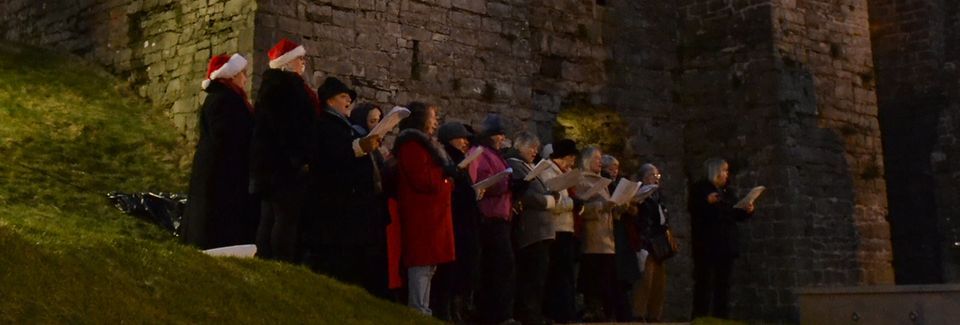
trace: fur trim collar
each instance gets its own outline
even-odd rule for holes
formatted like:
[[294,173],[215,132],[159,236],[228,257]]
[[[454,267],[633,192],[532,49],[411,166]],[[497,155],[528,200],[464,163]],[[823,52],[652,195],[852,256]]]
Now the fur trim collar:
[[397,137],[394,144],[394,156],[396,152],[405,142],[414,141],[418,142],[428,150],[436,163],[442,167],[450,166],[453,165],[450,157],[439,142],[436,141],[420,130],[410,128],[402,131],[400,133]]

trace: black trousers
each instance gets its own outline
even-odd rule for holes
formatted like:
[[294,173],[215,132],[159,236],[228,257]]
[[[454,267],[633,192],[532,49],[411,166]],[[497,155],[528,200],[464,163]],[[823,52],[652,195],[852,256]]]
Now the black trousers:
[[511,226],[508,221],[499,219],[485,218],[480,225],[481,257],[481,285],[478,292],[478,313],[483,323],[499,323],[512,318],[514,301],[515,270],[513,249],[511,239]]
[[306,182],[298,180],[277,188],[262,200],[261,213],[256,239],[258,257],[294,263],[299,263],[302,256],[302,250],[299,240],[300,228],[304,207],[304,199],[306,195]]
[[479,243],[465,243],[458,237],[456,243],[457,256],[454,262],[439,265],[431,283],[430,306],[434,316],[444,321],[455,322],[469,318],[467,304],[472,303],[471,296],[475,290],[479,269]]
[[585,296],[585,301],[588,307],[599,313],[594,321],[612,322],[616,321],[617,292],[616,283],[616,258],[615,254],[583,254],[582,259],[580,277],[583,286],[582,291]]
[[549,268],[547,278],[544,311],[547,317],[559,323],[569,323],[578,321],[576,303],[576,267],[580,255],[579,248],[579,242],[572,232],[557,232],[556,237],[550,248]]
[[371,294],[386,300],[390,297],[388,289],[387,256],[386,241],[359,245],[332,245],[308,250],[303,261],[315,272],[330,276],[340,281],[361,286]]
[[720,318],[729,318],[729,300],[733,259],[715,258],[694,258],[694,293],[693,310],[692,314],[693,318],[709,316]]
[[553,241],[548,239],[534,243],[522,248],[517,251],[517,298],[515,308],[516,319],[524,324],[542,324],[546,322],[543,313],[543,300],[545,292],[545,287],[549,271],[550,255],[550,247]]

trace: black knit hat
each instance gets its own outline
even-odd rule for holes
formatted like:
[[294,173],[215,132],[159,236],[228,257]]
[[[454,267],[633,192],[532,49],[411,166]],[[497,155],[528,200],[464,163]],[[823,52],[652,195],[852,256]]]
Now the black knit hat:
[[491,114],[486,117],[486,119],[482,122],[481,131],[482,136],[487,137],[495,135],[501,135],[505,134],[503,124],[500,115],[496,114]]
[[318,96],[321,103],[325,103],[326,100],[342,93],[346,93],[350,96],[352,101],[356,101],[357,93],[345,84],[338,79],[333,77],[327,77],[321,86],[317,90]]
[[438,140],[442,143],[446,143],[452,139],[461,138],[465,138],[469,139],[472,135],[466,128],[462,123],[456,122],[447,122],[440,126],[437,132]]
[[557,158],[562,158],[568,156],[578,156],[579,152],[574,141],[569,139],[563,139],[553,143],[552,147],[554,151],[550,154],[550,158],[554,159]]

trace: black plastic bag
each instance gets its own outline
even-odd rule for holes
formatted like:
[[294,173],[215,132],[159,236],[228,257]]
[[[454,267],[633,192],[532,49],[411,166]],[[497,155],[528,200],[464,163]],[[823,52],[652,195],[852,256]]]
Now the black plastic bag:
[[178,193],[155,192],[144,192],[131,194],[113,191],[107,194],[107,197],[113,205],[126,214],[134,216],[140,219],[154,224],[160,227],[176,236],[179,236],[179,230],[182,217],[187,201],[187,195]]

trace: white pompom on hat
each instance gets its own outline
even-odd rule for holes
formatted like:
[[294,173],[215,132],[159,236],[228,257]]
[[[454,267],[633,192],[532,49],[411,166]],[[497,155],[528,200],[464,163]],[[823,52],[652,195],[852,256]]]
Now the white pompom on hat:
[[202,88],[206,89],[212,81],[218,78],[232,78],[246,68],[248,62],[244,57],[238,54],[233,54],[232,56],[228,56],[225,54],[221,54],[211,58],[208,67],[206,79],[201,84]]

